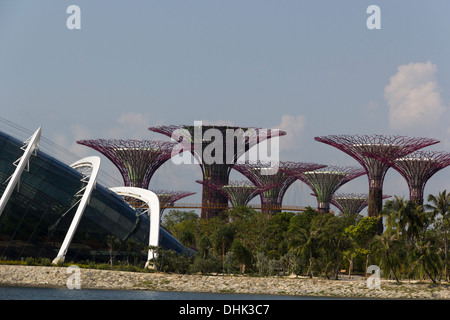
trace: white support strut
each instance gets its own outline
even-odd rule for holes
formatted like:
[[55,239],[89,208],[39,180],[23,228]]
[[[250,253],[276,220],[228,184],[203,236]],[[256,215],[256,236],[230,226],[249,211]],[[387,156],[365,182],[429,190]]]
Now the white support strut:
[[150,221],[149,244],[148,257],[146,267],[149,267],[149,261],[157,255],[151,247],[155,247],[159,246],[160,217],[160,205],[159,200],[156,194],[151,191],[147,189],[140,188],[134,187],[115,187],[109,189],[118,195],[130,197],[141,200],[147,204],[150,211],[149,215]]
[[92,168],[89,180],[86,187],[73,219],[57,256],[52,263],[56,264],[64,262],[65,256],[82,217],[85,209],[91,197],[92,193],[95,188],[101,162],[100,157],[96,156],[92,156],[81,159],[70,166],[75,169],[83,167],[88,167]]
[[26,166],[29,166],[29,160],[34,151],[39,148],[39,143],[41,131],[41,127],[39,127],[29,139],[23,144],[27,146],[13,174],[9,179],[10,179],[6,188],[0,200],[0,217],[15,187],[20,182],[21,175],[24,170]]

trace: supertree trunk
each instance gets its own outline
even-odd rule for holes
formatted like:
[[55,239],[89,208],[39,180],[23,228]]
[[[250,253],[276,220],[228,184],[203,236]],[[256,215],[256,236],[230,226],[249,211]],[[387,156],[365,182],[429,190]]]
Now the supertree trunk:
[[424,190],[422,186],[423,185],[411,185],[409,195],[410,193],[410,201],[416,204],[417,205],[423,205],[424,199]]
[[[202,204],[204,207],[201,212],[201,219],[208,219],[215,216],[220,216],[221,213],[228,208],[228,198],[214,188],[205,183],[203,184],[202,197]],[[227,166],[212,164],[210,165],[202,165],[204,176],[203,178],[205,182],[224,185],[228,184],[229,180],[229,169]]]
[[330,212],[330,203],[328,202],[319,202],[318,205],[318,212],[322,214],[325,214]]
[[[380,212],[382,211],[383,203],[383,199],[382,188],[372,187],[370,188],[369,189],[369,204],[371,204],[368,208],[368,216],[371,217],[378,217]],[[383,223],[381,217],[379,217],[379,219],[377,229],[377,234],[381,235],[383,232]]]
[[368,208],[368,216],[372,217],[374,216],[378,216],[379,212],[381,212],[383,204],[382,201],[383,200],[382,195],[382,191],[380,188],[372,187],[370,188],[369,189],[369,203],[370,203],[374,204]]

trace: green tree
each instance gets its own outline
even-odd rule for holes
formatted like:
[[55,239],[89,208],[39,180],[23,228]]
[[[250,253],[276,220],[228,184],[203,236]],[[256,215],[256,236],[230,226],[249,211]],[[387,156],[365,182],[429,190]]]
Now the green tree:
[[397,240],[399,239],[401,234],[406,230],[406,221],[405,217],[408,215],[404,213],[412,209],[411,202],[406,201],[403,197],[394,196],[394,199],[386,201],[381,214],[386,217],[386,232],[390,234],[395,231]]
[[207,235],[203,235],[200,239],[198,248],[197,255],[198,256],[202,257],[204,259],[208,258],[210,256],[210,252],[212,248],[212,246],[211,241]]
[[236,233],[236,229],[233,224],[226,223],[218,228],[215,233],[214,236],[214,246],[217,252],[221,254],[222,258],[222,265],[224,271],[225,269],[225,256],[227,252],[230,248],[232,243],[233,243],[234,237]]
[[210,273],[218,270],[217,264],[217,260],[212,254],[212,245],[211,241],[208,236],[205,234],[200,237],[199,243],[198,250],[193,263],[191,267],[192,272]]
[[190,230],[183,230],[180,235],[179,238],[180,241],[186,246],[191,247],[195,247],[196,245],[196,238],[194,233]]
[[313,214],[309,212],[304,216],[294,220],[290,225],[288,231],[290,238],[290,250],[298,256],[304,257],[308,261],[306,273],[312,278],[314,275],[314,268],[317,260],[320,256],[321,243],[323,235],[323,229],[329,216],[320,214]]
[[323,245],[325,250],[327,251],[332,264],[334,260],[334,276],[337,281],[339,273],[341,267],[341,263],[343,252],[345,249],[349,247],[350,243],[349,239],[345,234],[345,230],[348,225],[348,220],[343,216],[335,216],[331,214],[328,214],[328,218],[323,228]]
[[129,264],[129,256],[131,255],[133,258],[133,264],[136,265],[138,261],[138,258],[142,256],[142,252],[144,249],[144,245],[131,239],[128,239],[125,244],[126,245],[127,257],[127,264]]
[[240,271],[242,274],[246,272],[246,268],[251,264],[252,259],[252,255],[250,251],[238,240],[235,240],[232,245],[231,249],[233,256],[234,260],[239,264]]
[[161,226],[162,226],[166,229],[173,234],[177,230],[174,230],[174,226],[175,226],[185,221],[192,221],[190,220],[196,221],[200,218],[199,217],[193,210],[189,211],[177,210],[170,210],[169,212],[162,217]]
[[401,239],[397,239],[396,234],[392,232],[384,232],[383,234],[374,236],[374,240],[371,244],[371,251],[377,253],[380,257],[380,261],[379,265],[382,270],[389,270],[394,277],[397,282],[400,282],[399,275],[400,268],[401,264],[401,259],[399,254],[401,249],[402,243]]
[[436,279],[439,273],[440,265],[441,260],[438,253],[437,247],[435,246],[431,237],[427,237],[427,240],[420,240],[415,242],[412,247],[409,260],[410,264],[409,268],[410,273],[418,272],[419,278],[423,278],[422,273],[425,273],[430,280],[434,283],[436,283]]
[[199,229],[200,220],[199,216],[193,211],[172,210],[166,215],[165,215],[161,224],[165,228],[176,238],[187,247],[197,247],[197,239],[200,235],[199,234],[200,227]]
[[229,215],[231,222],[236,228],[236,233],[235,238],[239,239],[243,246],[244,246],[253,252],[256,252],[267,248],[269,239],[266,235],[270,219],[265,215],[249,207],[239,207],[230,210]]
[[162,248],[164,247],[157,247],[153,246],[149,247],[155,252],[155,257],[153,258],[153,262],[155,267],[158,271],[167,272],[174,272],[183,274],[188,272],[190,266],[192,261],[192,258],[184,254],[179,254],[173,250]]
[[109,249],[110,257],[110,265],[113,266],[113,263],[116,256],[122,245],[121,241],[113,235],[108,235],[106,241]]
[[345,257],[349,262],[349,277],[352,271],[354,258],[362,255],[365,259],[365,270],[367,270],[370,253],[370,244],[377,232],[378,228],[378,217],[364,217],[359,221],[357,225],[351,225],[346,227],[344,231],[344,235],[348,237],[350,243],[345,253]]
[[285,254],[288,250],[288,240],[286,236],[290,225],[290,221],[293,217],[295,213],[289,212],[278,212],[269,219],[265,235],[267,238],[267,244],[266,249],[270,251],[271,250],[276,250],[280,256]]

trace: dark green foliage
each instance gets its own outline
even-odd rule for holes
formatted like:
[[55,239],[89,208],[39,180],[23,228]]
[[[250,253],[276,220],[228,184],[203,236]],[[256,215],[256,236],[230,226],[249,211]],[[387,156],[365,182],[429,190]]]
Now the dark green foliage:
[[153,263],[157,271],[170,272],[184,274],[188,272],[192,262],[192,258],[186,255],[179,254],[172,250],[167,250],[160,247],[153,248],[153,249],[157,257],[153,259]]
[[[264,276],[287,275],[291,274],[337,278],[344,269],[349,276],[355,273],[364,275],[369,265],[376,265],[380,267],[382,276],[400,281],[404,279],[426,279],[435,282],[448,279],[448,241],[447,237],[449,229],[450,197],[445,191],[436,196],[429,196],[429,205],[421,206],[397,197],[385,203],[381,217],[367,217],[345,214],[336,215],[319,213],[311,208],[299,213],[281,212],[274,215],[266,215],[247,207],[232,209],[221,218],[200,219],[195,213],[172,210],[163,220],[165,227],[184,244],[195,249],[196,253],[192,258],[155,247],[157,255],[153,262],[156,270],[167,272],[208,274],[215,273],[244,273]],[[102,267],[111,269],[116,268],[112,264],[117,254],[117,267],[139,270],[143,265],[147,248],[130,241],[123,243],[111,237],[106,240],[110,249],[111,263]],[[50,261],[27,259],[23,263],[30,264],[49,264]],[[380,235],[378,228],[383,217],[384,229]]]

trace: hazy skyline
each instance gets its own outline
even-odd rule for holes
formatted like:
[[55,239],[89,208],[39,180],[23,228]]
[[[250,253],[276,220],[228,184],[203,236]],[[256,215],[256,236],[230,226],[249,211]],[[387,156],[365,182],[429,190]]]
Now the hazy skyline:
[[[450,152],[450,43],[449,2],[444,0],[426,1],[206,1],[58,1],[51,4],[47,1],[0,1],[0,116],[32,131],[42,126],[42,135],[81,157],[100,154],[74,142],[79,139],[108,138],[167,139],[163,136],[148,131],[148,127],[163,124],[191,124],[200,120],[211,123],[282,129],[288,134],[280,139],[280,160],[315,162],[332,165],[358,165],[353,159],[333,147],[314,141],[314,137],[331,134],[393,134],[436,138],[442,142],[427,149]],[[186,198],[182,202],[200,202],[201,186],[194,181],[202,177],[198,165],[175,166],[169,162],[159,169],[150,184],[151,188],[197,191],[197,195]],[[317,205],[307,185],[297,182],[287,192],[284,203],[290,205]],[[391,168],[385,178],[384,193],[408,197],[407,183]],[[424,195],[450,189],[450,167],[438,172],[427,184]],[[66,8],[77,4],[81,10],[81,30],[68,30]],[[369,5],[378,5],[381,10],[381,30],[369,30],[366,25]],[[368,192],[367,177],[360,177],[341,188],[339,192]],[[103,169],[121,181],[117,170],[103,157]]]

